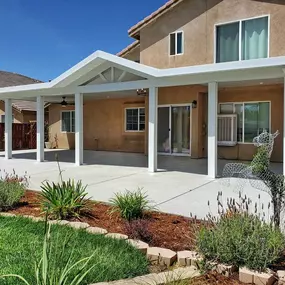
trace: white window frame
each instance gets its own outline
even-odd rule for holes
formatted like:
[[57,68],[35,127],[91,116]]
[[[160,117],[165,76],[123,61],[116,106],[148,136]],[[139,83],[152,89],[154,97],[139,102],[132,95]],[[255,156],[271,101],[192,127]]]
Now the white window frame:
[[218,62],[217,61],[217,28],[224,25],[236,23],[239,23],[239,60],[237,61],[245,61],[243,60],[242,59],[242,23],[246,21],[263,18],[268,18],[268,40],[267,57],[265,58],[269,58],[270,52],[270,14],[266,14],[266,15],[259,16],[247,18],[240,19],[238,20],[234,20],[226,22],[218,23],[214,25],[214,63],[220,63]]
[[[63,131],[62,128],[62,114],[65,113],[69,113],[74,112],[74,116],[75,114],[75,110],[61,110],[60,117],[60,127],[61,133],[75,133],[75,130],[73,131]],[[72,129],[72,117],[70,114],[70,126]],[[75,128],[75,126],[73,127]]]
[[[245,116],[244,107],[245,104],[265,103],[269,103],[269,132],[271,132],[271,101],[266,100],[264,101],[252,101],[234,102],[220,102],[218,108],[218,115],[223,115],[221,114],[220,113],[220,106],[223,104],[233,104],[233,113],[234,115],[236,111],[235,107],[236,109],[235,105],[243,105],[243,127],[242,125],[243,131],[242,138],[242,142],[236,142],[239,144],[253,144],[253,142],[244,142],[244,120]],[[231,114],[226,114],[229,115]]]
[[[180,30],[170,33],[168,39],[169,37],[169,51],[168,53],[170,57],[183,55],[184,53],[184,32],[183,30]],[[182,37],[181,36],[182,40],[182,51],[181,53],[177,53],[177,34],[178,34],[181,33]],[[175,54],[171,55],[171,35],[174,34],[175,36]]]
[[[145,110],[145,107],[127,107],[129,108],[125,108],[124,116],[125,118],[124,122],[124,126],[125,132],[145,132],[145,129],[143,130],[139,130],[140,126],[140,110],[143,109]],[[138,110],[138,130],[127,130],[127,110]],[[145,126],[146,128],[146,121],[145,122]],[[146,119],[146,115],[145,118]]]

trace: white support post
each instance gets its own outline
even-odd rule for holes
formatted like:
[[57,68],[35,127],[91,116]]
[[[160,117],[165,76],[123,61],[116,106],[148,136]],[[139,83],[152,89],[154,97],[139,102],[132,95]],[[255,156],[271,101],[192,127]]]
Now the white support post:
[[77,93],[75,95],[75,163],[78,167],[79,166],[83,164],[83,94]]
[[157,112],[158,90],[156,87],[152,87],[150,88],[149,89],[149,114],[148,135],[148,168],[149,172],[156,172],[157,170]]
[[216,178],[217,172],[217,115],[218,93],[218,83],[216,82],[212,82],[208,84],[208,176],[211,178]]
[[284,78],[284,82],[283,86],[284,90],[283,103],[283,175],[285,175],[285,76]]
[[44,101],[42,96],[37,96],[37,161],[39,162],[43,162],[44,160]]
[[11,99],[5,99],[5,158],[7,159],[11,159],[12,157],[12,104]]

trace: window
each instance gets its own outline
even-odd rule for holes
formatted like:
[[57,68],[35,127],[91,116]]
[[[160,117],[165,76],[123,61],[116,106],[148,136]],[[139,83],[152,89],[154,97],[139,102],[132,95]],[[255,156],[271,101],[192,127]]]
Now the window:
[[216,63],[244,60],[264,58],[268,57],[268,32],[269,32],[268,28],[269,22],[268,17],[261,17],[263,18],[258,18],[240,21],[228,24],[217,26],[216,31]]
[[170,55],[178,55],[183,53],[183,32],[174,32],[176,33],[171,33],[169,38],[170,40]]
[[125,123],[126,121],[126,125],[125,127],[126,131],[144,131],[145,129],[145,108],[129,108],[127,109],[126,110],[126,118]]
[[64,132],[69,132],[71,133],[75,132],[75,111],[62,111],[61,114],[61,131]]
[[270,132],[270,102],[248,102],[244,103],[234,103],[220,104],[220,114],[229,114],[231,107],[232,113],[237,115],[237,141],[244,143],[251,143],[256,136],[263,132],[264,129]]
[[[5,114],[4,114],[2,115],[1,116],[1,123],[5,123]],[[12,113],[12,122],[14,122],[14,116]]]

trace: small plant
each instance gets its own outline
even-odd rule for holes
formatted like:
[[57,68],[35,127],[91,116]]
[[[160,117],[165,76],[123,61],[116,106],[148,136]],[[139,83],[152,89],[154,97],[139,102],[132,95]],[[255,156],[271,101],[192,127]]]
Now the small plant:
[[240,266],[245,266],[254,270],[265,270],[273,262],[279,258],[284,248],[284,238],[279,229],[260,220],[257,216],[243,212],[238,212],[228,211],[221,216],[217,223],[202,227],[198,235],[197,244],[199,250],[207,261],[213,261]]
[[17,204],[24,195],[25,191],[25,189],[28,185],[28,179],[26,175],[22,176],[16,175],[15,171],[12,172],[14,173],[10,174],[9,174],[5,172],[1,175],[0,184],[0,211],[7,210],[11,208]]
[[[86,276],[96,265],[90,266],[90,261],[94,255],[84,258],[78,261],[73,260],[72,254],[69,254],[66,264],[60,266],[61,262],[63,258],[66,253],[65,250],[68,243],[68,239],[66,239],[60,251],[53,244],[50,237],[50,225],[44,237],[42,256],[39,262],[35,264],[35,275],[36,285],[66,285],[64,284],[80,285]],[[35,285],[29,283],[24,277],[16,274],[8,274],[0,276],[0,278],[4,278],[13,277],[17,278],[27,285]]]
[[56,184],[54,183],[44,182],[41,187],[42,189],[41,195],[42,199],[41,205],[44,212],[48,213],[48,215],[54,218],[59,219],[65,219],[73,217],[79,217],[83,212],[87,212],[88,210],[89,199],[86,198],[87,194],[86,189],[87,186],[83,186],[81,181],[76,182],[70,179],[67,182],[63,181]]
[[139,220],[134,220],[126,222],[125,225],[125,230],[127,235],[132,239],[141,240],[147,243],[149,243],[151,242],[153,238],[152,234],[149,229],[149,222],[148,220],[138,219]]
[[143,190],[139,188],[136,192],[132,192],[128,190],[124,193],[116,193],[114,198],[110,199],[110,203],[113,205],[112,209],[110,213],[119,212],[122,218],[128,220],[126,221],[130,221],[136,219],[140,219],[144,217],[145,212],[150,210],[154,208],[150,206],[150,202],[148,199],[148,195],[145,195],[147,194],[141,191]]

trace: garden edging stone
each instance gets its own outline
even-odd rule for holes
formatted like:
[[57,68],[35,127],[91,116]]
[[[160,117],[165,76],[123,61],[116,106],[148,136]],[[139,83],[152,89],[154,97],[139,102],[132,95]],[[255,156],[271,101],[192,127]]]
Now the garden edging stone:
[[177,253],[171,250],[163,248],[155,247],[149,247],[147,250],[147,259],[152,262],[156,264],[170,266],[177,260]]
[[149,245],[148,244],[144,242],[139,240],[129,239],[128,238],[127,242],[142,252],[142,253],[147,254],[147,250],[149,247]]
[[108,282],[104,282],[89,284],[92,285],[146,285],[144,284],[153,285],[161,285],[166,283],[167,282],[172,282],[176,281],[183,280],[195,277],[200,276],[200,274],[198,270],[192,266],[189,267],[179,268],[172,270],[174,271],[170,271],[159,273],[155,273],[149,274],[142,276],[136,277],[132,279],[128,279]]
[[87,223],[81,222],[68,222],[67,225],[68,226],[72,227],[76,229],[86,229],[91,226]]
[[118,239],[127,240],[128,238],[128,236],[123,234],[115,233],[109,233],[105,235],[107,236],[105,237],[115,238],[113,239]]
[[98,227],[89,227],[85,230],[88,232],[92,234],[99,234],[106,235],[108,232],[106,229]]

